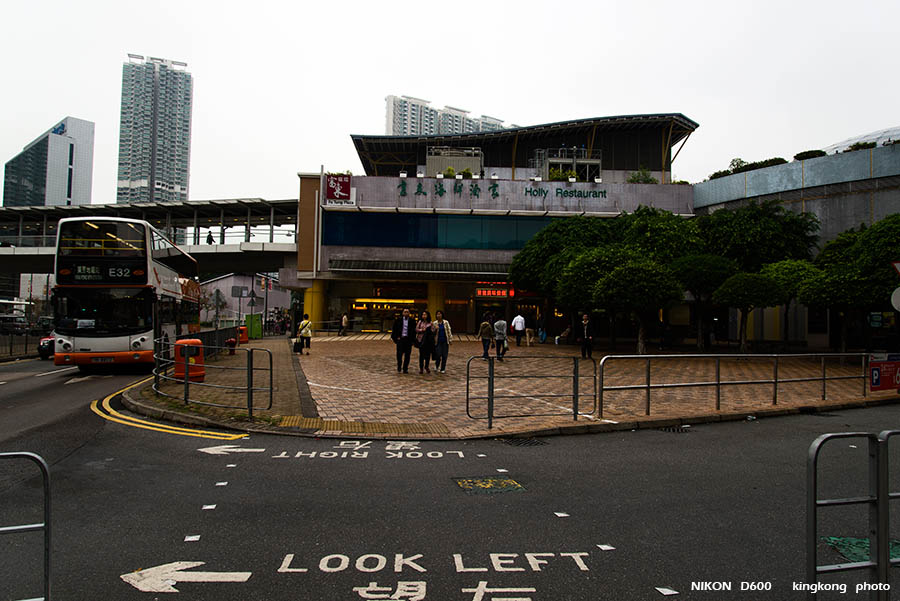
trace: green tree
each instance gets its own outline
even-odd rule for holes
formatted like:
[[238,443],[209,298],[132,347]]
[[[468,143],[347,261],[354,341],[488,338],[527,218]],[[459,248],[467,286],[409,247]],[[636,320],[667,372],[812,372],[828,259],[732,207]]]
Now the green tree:
[[852,264],[842,266],[838,265],[822,271],[801,283],[798,292],[798,301],[808,306],[815,306],[827,308],[837,312],[840,319],[840,352],[847,352],[847,338],[849,319],[850,314],[867,306],[867,297],[865,290],[869,282],[867,278]]
[[729,170],[733,173],[747,166],[749,164],[741,158],[735,158],[730,161],[729,166]]
[[820,269],[826,269],[851,263],[855,260],[854,249],[859,236],[866,228],[865,224],[861,224],[859,229],[850,229],[840,234],[834,239],[828,242],[814,260],[814,265]]
[[821,271],[808,261],[787,259],[776,263],[765,265],[760,273],[771,278],[777,282],[782,291],[783,295],[779,302],[784,306],[783,340],[786,346],[789,341],[789,311],[791,303],[796,299],[801,285],[807,280],[817,275]]
[[[598,280],[622,264],[637,261],[644,257],[638,250],[619,243],[613,243],[584,250],[573,256],[563,269],[556,284],[555,297],[560,304],[574,312],[590,309],[594,304],[593,288]],[[606,309],[611,307],[600,307]]]
[[711,303],[713,292],[721,286],[727,279],[738,271],[737,264],[732,260],[717,255],[703,254],[692,254],[675,259],[670,266],[675,276],[685,289],[690,292],[694,302],[697,327],[697,347],[701,352],[707,348],[707,335],[704,328],[708,320],[708,308]]
[[855,263],[861,274],[865,276],[869,284],[865,289],[868,303],[872,308],[888,308],[892,291],[900,284],[897,272],[891,263],[900,260],[900,214],[893,214],[885,217],[871,226],[859,232],[856,244],[851,250],[856,259]]
[[776,200],[760,204],[753,202],[733,211],[721,210],[699,217],[696,226],[707,253],[719,255],[735,260],[743,272],[757,273],[763,265],[786,259],[809,259],[818,239],[819,221],[813,213],[796,213],[786,210]]
[[628,178],[627,183],[655,184],[659,183],[657,179],[652,176],[650,170],[642,165],[636,172],[632,172]]
[[745,353],[749,350],[746,333],[748,316],[753,309],[777,305],[784,294],[779,285],[770,277],[758,274],[746,273],[737,273],[726,280],[713,294],[712,298],[714,303],[739,309],[741,313],[739,332],[740,344],[740,350]]
[[856,230],[849,230],[828,243],[817,258],[815,264],[822,269],[822,273],[800,288],[799,300],[807,305],[825,307],[837,312],[841,319],[841,335],[840,350],[845,353],[847,346],[847,332],[851,316],[862,311],[889,309],[890,295],[899,282],[891,262],[900,260],[900,214],[892,214],[868,228],[862,226]]
[[548,298],[555,298],[558,280],[563,270],[573,258],[586,249],[602,246],[612,241],[611,226],[607,220],[577,216],[554,221],[537,233],[513,259],[510,266],[509,277],[516,287],[538,293]]
[[669,268],[649,259],[637,259],[621,264],[599,278],[593,289],[594,305],[622,311],[631,311],[638,323],[637,354],[646,354],[646,326],[652,320],[659,309],[664,309],[681,301],[683,296],[681,287]]
[[633,213],[620,216],[615,220],[620,222],[615,233],[623,244],[661,263],[669,263],[677,257],[699,251],[702,245],[695,221],[683,218],[670,212],[648,207],[640,206]]

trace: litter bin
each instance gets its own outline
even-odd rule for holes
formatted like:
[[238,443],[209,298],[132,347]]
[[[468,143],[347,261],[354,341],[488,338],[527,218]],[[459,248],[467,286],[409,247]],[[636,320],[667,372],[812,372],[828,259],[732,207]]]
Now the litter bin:
[[249,338],[248,329],[246,326],[240,326],[236,329],[238,329],[238,340],[239,344],[245,344],[249,342]]
[[183,380],[185,376],[185,358],[187,355],[188,371],[188,379],[193,382],[203,382],[205,379],[205,369],[203,348],[202,341],[198,339],[183,339],[175,342],[175,349],[174,372],[173,377],[177,380]]

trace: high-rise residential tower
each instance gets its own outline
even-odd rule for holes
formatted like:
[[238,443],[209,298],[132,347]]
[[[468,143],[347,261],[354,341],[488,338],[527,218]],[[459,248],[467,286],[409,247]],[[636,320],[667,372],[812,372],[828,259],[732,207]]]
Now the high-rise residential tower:
[[117,203],[188,200],[192,102],[192,75],[185,70],[186,63],[159,58],[128,54],[129,61],[123,64],[117,192]]
[[5,164],[3,206],[16,206],[34,206],[90,204],[92,191],[94,123],[71,117],[66,117],[25,147],[22,152]]
[[407,96],[395,96],[391,95],[386,97],[386,135],[434,135],[475,133],[498,130],[504,128],[502,120],[483,115],[479,118],[469,116],[469,111],[448,106],[443,109],[432,108],[429,101]]

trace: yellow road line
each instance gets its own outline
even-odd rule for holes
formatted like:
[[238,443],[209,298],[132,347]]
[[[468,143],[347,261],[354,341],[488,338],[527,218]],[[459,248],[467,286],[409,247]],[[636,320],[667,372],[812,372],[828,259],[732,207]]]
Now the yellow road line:
[[102,402],[103,409],[106,413],[100,410],[100,403],[96,400],[91,402],[91,410],[105,419],[128,426],[171,434],[186,436],[224,440],[234,440],[245,438],[247,434],[230,434],[164,425],[123,415],[112,408],[110,404],[112,398],[146,382],[151,378],[146,378],[105,397]]

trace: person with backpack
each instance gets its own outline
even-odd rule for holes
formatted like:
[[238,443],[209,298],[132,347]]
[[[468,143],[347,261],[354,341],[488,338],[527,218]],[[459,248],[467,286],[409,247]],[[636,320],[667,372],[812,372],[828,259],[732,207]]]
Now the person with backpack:
[[300,343],[299,351],[302,355],[304,346],[307,349],[305,354],[309,355],[310,353],[312,331],[308,313],[304,314],[301,322],[298,327],[298,336]]

